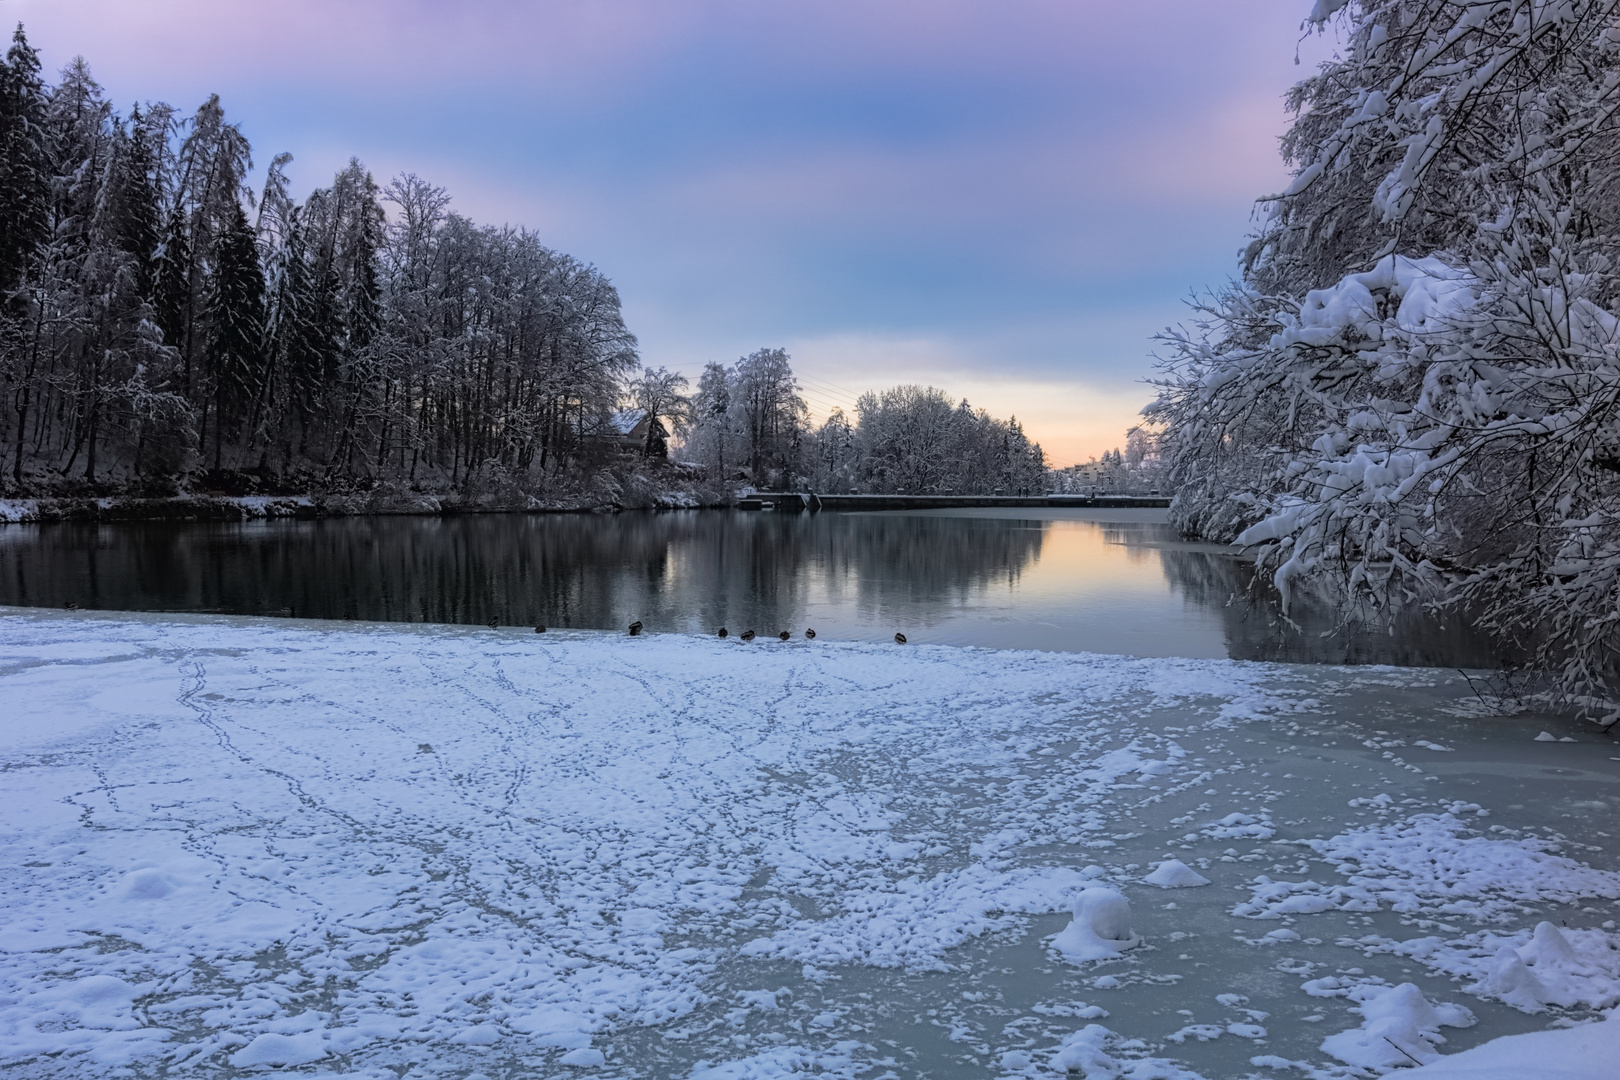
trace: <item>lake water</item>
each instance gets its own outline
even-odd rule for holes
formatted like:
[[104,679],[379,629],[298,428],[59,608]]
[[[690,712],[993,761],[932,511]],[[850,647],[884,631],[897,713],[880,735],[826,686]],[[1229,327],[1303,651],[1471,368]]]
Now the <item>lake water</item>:
[[242,523],[0,526],[0,604],[391,621],[618,630],[639,619],[650,632],[778,634],[812,628],[829,640],[887,640],[900,631],[912,642],[1136,655],[1478,667],[1497,665],[1488,641],[1465,626],[1407,612],[1394,628],[1342,627],[1330,609],[1296,611],[1297,628],[1281,618],[1273,602],[1250,589],[1251,566],[1224,548],[1181,541],[1160,510],[963,509],[942,511],[793,514],[727,511],[562,515],[353,518]]

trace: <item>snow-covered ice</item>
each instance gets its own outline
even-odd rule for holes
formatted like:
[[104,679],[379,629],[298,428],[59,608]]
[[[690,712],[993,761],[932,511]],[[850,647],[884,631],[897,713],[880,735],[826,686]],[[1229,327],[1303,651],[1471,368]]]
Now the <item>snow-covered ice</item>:
[[[1446,1067],[1495,1034],[1584,1050],[1597,1025],[1540,1031],[1620,1006],[1614,767],[1590,745],[1537,746],[1527,765],[1509,756],[1549,719],[1448,719],[1442,705],[1467,691],[1432,673],[800,642],[762,646],[694,638],[149,616],[87,616],[15,611],[0,615],[0,858],[0,1064],[16,1076],[539,1077],[1020,1076],[1219,1077],[1375,1069],[1378,1039]],[[1405,758],[1420,733],[1448,751]]]

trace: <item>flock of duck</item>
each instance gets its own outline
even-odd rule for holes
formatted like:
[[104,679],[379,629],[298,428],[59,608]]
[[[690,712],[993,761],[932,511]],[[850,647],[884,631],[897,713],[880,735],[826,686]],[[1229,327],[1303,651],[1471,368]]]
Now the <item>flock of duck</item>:
[[[629,624],[628,630],[629,636],[639,636],[645,627],[640,619]],[[757,637],[756,632],[751,628],[737,636],[744,642],[751,642]],[[789,641],[793,635],[789,630],[781,630],[776,637],[783,641]],[[907,644],[907,639],[904,633],[897,632],[894,636],[894,641],[898,644]],[[816,638],[816,631],[812,628],[807,628],[804,632],[804,638],[812,640]],[[498,619],[492,618],[487,624],[491,630],[500,628]],[[730,636],[727,628],[720,627],[717,636],[723,639]],[[79,605],[69,600],[63,606],[68,610],[77,610]],[[547,629],[545,625],[535,625],[534,633],[545,633]]]

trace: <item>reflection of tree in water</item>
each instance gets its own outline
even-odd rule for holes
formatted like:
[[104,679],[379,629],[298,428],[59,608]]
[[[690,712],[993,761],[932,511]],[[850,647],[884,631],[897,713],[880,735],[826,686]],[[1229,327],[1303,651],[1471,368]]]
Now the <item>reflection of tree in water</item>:
[[[1040,557],[1047,522],[906,514],[795,514],[698,512],[603,515],[496,515],[443,518],[368,518],[244,524],[61,525],[0,528],[0,603],[134,610],[207,611],[341,619],[547,626],[613,629],[639,618],[652,630],[801,629],[807,607],[815,599],[852,608],[874,626],[914,626],[944,619],[995,585],[1011,585]],[[1169,585],[1193,608],[1220,613],[1230,656],[1254,660],[1492,667],[1499,662],[1488,637],[1457,618],[1440,621],[1415,606],[1396,613],[1393,622],[1346,622],[1330,597],[1306,594],[1296,604],[1297,629],[1281,619],[1270,585],[1254,586],[1252,566],[1229,555],[1182,545],[1168,525],[1107,523],[1103,537],[1134,559],[1158,557]]]
[[852,515],[840,521],[827,521],[833,531],[823,549],[828,583],[835,595],[843,586],[853,586],[858,607],[866,614],[887,617],[927,618],[931,609],[963,603],[997,583],[1012,586],[1040,556],[1046,522],[917,515]]
[[13,527],[0,541],[0,604],[57,606],[70,601],[88,608],[199,611],[403,621],[615,628],[639,617],[651,629],[697,630],[751,625],[765,633],[790,626],[816,588],[835,595],[852,590],[858,606],[878,616],[964,600],[996,580],[1015,580],[1040,553],[1042,523],[896,515],[671,512],[616,515],[499,515],[440,518],[365,518],[245,524]]
[[1437,617],[1414,603],[1385,616],[1378,613],[1346,612],[1333,596],[1303,590],[1295,596],[1292,627],[1282,617],[1275,590],[1263,579],[1258,582],[1252,564],[1226,553],[1165,546],[1159,551],[1167,581],[1192,605],[1222,614],[1229,655],[1236,659],[1294,662],[1490,668],[1519,662],[1519,656],[1499,651],[1488,635],[1470,626],[1464,616]]

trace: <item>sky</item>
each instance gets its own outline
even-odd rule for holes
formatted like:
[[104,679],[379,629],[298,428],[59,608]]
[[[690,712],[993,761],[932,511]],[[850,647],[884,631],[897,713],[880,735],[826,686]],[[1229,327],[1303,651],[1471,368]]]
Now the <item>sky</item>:
[[1307,0],[370,0],[0,0],[0,18],[22,23],[51,71],[82,54],[115,103],[165,99],[189,112],[214,92],[253,144],[258,167],[287,150],[297,194],[323,185],[354,155],[382,180],[408,170],[449,189],[455,209],[481,222],[531,226],[551,246],[596,265],[616,284],[645,363],[688,373],[768,346],[788,349],[816,418],[870,390],[908,382],[934,384],[999,416],[1016,415],[1060,467],[1116,447],[1151,396],[1153,334],[1185,317],[1187,297],[1231,277],[1258,198],[1285,185],[1276,140],[1287,124],[1282,95],[1331,45],[1300,34]]

